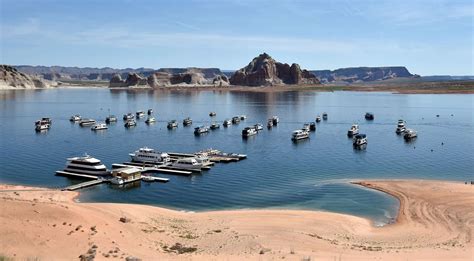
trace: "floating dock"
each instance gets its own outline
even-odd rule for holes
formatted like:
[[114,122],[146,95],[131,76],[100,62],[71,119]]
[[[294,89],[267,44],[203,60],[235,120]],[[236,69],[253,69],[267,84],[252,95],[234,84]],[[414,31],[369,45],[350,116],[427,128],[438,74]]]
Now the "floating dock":
[[149,164],[138,164],[143,167],[140,167],[136,164],[138,163],[126,162],[122,164],[112,164],[112,168],[121,168],[125,167],[134,166],[142,170],[142,172],[156,172],[168,174],[181,175],[188,176],[192,174],[192,172],[190,171],[185,170],[171,169],[164,167],[163,168],[160,164],[157,168],[155,165]]
[[56,175],[61,176],[71,177],[87,179],[94,179],[96,180],[100,178],[98,176],[82,174],[73,173],[64,171],[56,171]]
[[91,186],[92,186],[106,182],[105,180],[101,179],[97,179],[89,181],[88,181],[66,187],[61,190],[65,190],[72,191],[76,190]]

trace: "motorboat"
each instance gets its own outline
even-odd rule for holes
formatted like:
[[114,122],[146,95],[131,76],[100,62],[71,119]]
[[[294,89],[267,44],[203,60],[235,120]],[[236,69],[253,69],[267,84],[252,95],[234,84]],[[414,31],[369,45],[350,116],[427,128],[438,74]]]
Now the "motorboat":
[[104,176],[109,174],[109,172],[104,164],[101,163],[101,161],[86,154],[81,157],[76,157],[68,158],[64,172],[79,174],[98,176]]
[[315,120],[317,123],[321,122],[321,116],[318,115]]
[[274,116],[271,118],[273,122],[273,126],[274,124],[276,126],[279,122],[279,117],[278,116]]
[[232,125],[232,121],[228,119],[225,119],[223,123],[224,128],[225,127],[229,127],[228,126]]
[[365,115],[365,119],[368,120],[374,120],[374,114],[369,112],[368,111]]
[[148,109],[147,113],[148,115],[152,115],[153,113],[153,109]]
[[360,146],[366,144],[367,144],[367,139],[366,134],[357,134],[353,139],[353,145],[356,146]]
[[156,122],[156,119],[154,117],[150,116],[145,121],[146,124],[151,124]]
[[209,116],[212,117],[216,116],[216,112],[211,112],[210,111]]
[[133,153],[128,154],[133,162],[140,162],[158,164],[164,164],[170,162],[170,156],[166,153],[157,151],[151,148],[146,147],[142,147],[137,150]]
[[141,111],[137,111],[136,114],[136,118],[139,119],[144,117],[145,116],[145,112],[140,110]]
[[309,138],[309,132],[305,130],[301,129],[302,130],[296,130],[292,132],[291,139],[292,141],[296,141]]
[[347,134],[350,138],[351,137],[358,134],[359,132],[359,126],[357,124],[353,124],[349,130],[348,130]]
[[79,115],[78,114],[71,116],[70,119],[71,122],[77,122],[81,120],[83,118]]
[[242,131],[242,135],[245,139],[245,137],[249,137],[257,134],[257,131],[254,126],[250,127],[245,127]]
[[242,121],[247,119],[247,116],[245,115],[240,115],[240,118]]
[[198,162],[195,157],[190,157],[188,158],[181,158],[177,160],[170,165],[172,168],[188,170],[192,170],[199,171],[202,169],[203,165],[203,164]]
[[220,124],[214,122],[214,124],[213,122],[210,126],[210,129],[215,130],[215,129],[219,129],[220,128]]
[[259,131],[262,130],[263,130],[263,125],[259,123],[258,123],[254,125],[255,130]]
[[302,130],[309,132],[310,130],[310,124],[309,123],[305,123],[303,126]]
[[106,117],[105,122],[108,124],[112,123],[117,122],[117,117],[114,115],[110,115]]
[[104,123],[98,123],[94,124],[91,128],[91,130],[96,131],[100,130],[104,130],[108,129],[108,126]]
[[406,140],[410,140],[417,137],[417,132],[415,130],[411,129],[406,129],[404,135],[404,139]]
[[267,128],[270,129],[273,127],[273,120],[272,119],[268,119],[267,124]]
[[48,130],[50,128],[50,124],[46,123],[43,124],[37,125],[35,127],[36,132],[37,131],[41,131]]
[[232,124],[237,124],[241,122],[239,121],[241,121],[239,116],[234,116],[232,119]]
[[97,122],[93,119],[82,119],[79,123],[79,125],[82,127],[95,125],[94,124]]
[[35,121],[35,126],[41,125],[45,125],[47,124],[51,125],[52,124],[52,120],[49,118],[42,118],[42,119]]
[[183,122],[183,126],[187,126],[192,125],[192,121],[193,122],[191,118],[189,117],[188,117],[184,119]]
[[311,122],[310,125],[310,131],[315,131],[316,129],[316,123],[315,122]]
[[168,122],[167,127],[169,129],[173,129],[178,127],[178,122],[176,120],[172,120]]
[[397,134],[401,134],[405,132],[406,130],[405,122],[403,120],[399,120],[397,124],[396,132]]
[[194,134],[197,135],[198,135],[209,132],[209,127],[201,125],[201,126],[196,127],[194,130]]
[[135,118],[134,114],[130,113],[128,113],[124,115],[123,118],[124,121],[130,120]]
[[325,111],[322,115],[323,120],[327,120],[328,119],[328,115]]
[[137,125],[136,121],[134,119],[130,119],[129,121],[128,119],[124,125],[125,127],[130,128],[128,127],[133,127]]

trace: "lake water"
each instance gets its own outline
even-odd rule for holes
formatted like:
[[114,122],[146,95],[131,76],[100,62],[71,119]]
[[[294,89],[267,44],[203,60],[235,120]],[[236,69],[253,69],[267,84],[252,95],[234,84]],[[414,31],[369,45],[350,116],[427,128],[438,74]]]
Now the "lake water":
[[[473,95],[412,95],[368,92],[282,92],[273,93],[200,91],[115,91],[88,88],[23,91],[0,91],[1,182],[52,187],[62,187],[79,181],[53,175],[55,171],[63,169],[67,158],[87,153],[101,160],[109,167],[114,163],[129,161],[128,154],[145,145],[161,151],[193,152],[212,147],[223,151],[247,154],[248,159],[235,163],[218,164],[209,171],[190,177],[159,175],[170,178],[170,183],[132,184],[122,188],[105,184],[82,190],[80,201],[103,202],[123,202],[155,205],[177,209],[197,211],[223,209],[274,208],[313,209],[347,213],[370,218],[377,224],[384,224],[396,215],[398,201],[382,193],[348,184],[350,179],[415,178],[457,180],[473,180],[474,161],[473,132]],[[246,114],[249,118],[238,125],[220,129],[199,137],[193,136],[193,128],[180,126],[175,130],[167,130],[166,121],[173,119],[180,121],[189,115],[194,121],[193,126],[210,123],[209,111],[217,112],[215,119],[219,123],[235,115]],[[97,133],[69,122],[69,117],[74,114],[103,120],[109,111],[119,117],[119,122],[104,132]],[[153,108],[158,122],[148,127],[142,119],[135,128],[125,129],[121,118],[124,113]],[[310,139],[296,144],[290,141],[291,132],[326,111],[330,119],[320,122]],[[280,116],[280,124],[271,130],[264,129],[260,134],[244,141],[240,134],[245,126],[257,123],[266,124],[266,120],[274,115]],[[368,144],[366,150],[354,150],[351,141],[346,134],[352,123],[359,123],[361,132],[367,134]],[[399,118],[406,120],[408,127],[417,129],[419,137],[408,144],[394,132]],[[49,132],[38,134],[34,130],[34,121],[42,117],[52,117],[53,124]],[[366,111],[375,113],[375,121],[368,122],[363,117]]]

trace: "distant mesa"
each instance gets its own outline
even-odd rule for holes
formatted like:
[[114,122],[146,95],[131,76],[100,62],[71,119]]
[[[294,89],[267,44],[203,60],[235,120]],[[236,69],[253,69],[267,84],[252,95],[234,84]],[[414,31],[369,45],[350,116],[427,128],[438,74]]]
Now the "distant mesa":
[[406,67],[400,66],[392,66],[390,67],[363,67],[343,68],[331,71],[332,70],[318,70],[310,71],[314,74],[320,79],[322,83],[341,82],[351,83],[364,82],[378,81],[391,79],[398,78],[415,78],[420,76],[411,74]]
[[266,53],[263,53],[256,57],[245,67],[235,72],[230,79],[230,84],[244,86],[264,86],[283,85],[287,84],[291,85],[314,84],[319,84],[320,82],[315,75],[306,70],[302,70],[298,64],[294,63],[291,66],[285,63],[281,63],[274,60],[271,56]]
[[55,87],[58,85],[56,82],[42,79],[34,75],[30,75],[19,71],[15,68],[11,66],[5,65],[0,65],[0,89],[27,89],[44,88]]

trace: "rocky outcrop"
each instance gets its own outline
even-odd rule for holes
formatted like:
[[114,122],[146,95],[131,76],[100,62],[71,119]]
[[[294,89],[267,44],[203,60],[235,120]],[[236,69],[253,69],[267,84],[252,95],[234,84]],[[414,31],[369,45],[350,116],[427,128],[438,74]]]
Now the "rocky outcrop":
[[126,79],[124,81],[122,78],[120,74],[115,74],[111,79],[109,83],[109,87],[113,88],[116,87],[133,87],[146,86],[147,84],[147,78],[145,78],[141,76],[136,73],[129,73]]
[[32,75],[30,75],[20,72],[15,68],[11,66],[5,65],[0,65],[0,89],[25,89],[46,88],[58,86],[56,82],[45,80]]
[[224,75],[218,75],[213,78],[212,83],[215,86],[228,86],[230,84],[229,81],[228,77]]
[[254,59],[245,67],[235,72],[229,80],[231,85],[254,86],[265,86],[289,84],[291,85],[312,84],[319,84],[319,80],[313,74],[306,70],[301,70],[300,66],[294,63],[291,65],[280,63],[276,61],[265,52]]
[[404,77],[419,77],[416,75],[414,75],[409,72],[406,67],[400,66],[393,66],[391,67],[363,67],[343,68],[331,71],[332,70],[319,70],[311,71],[311,73],[315,74],[323,83],[340,82],[354,83],[359,82],[364,82],[385,80],[390,79]]

